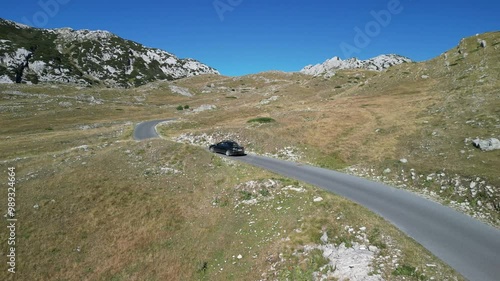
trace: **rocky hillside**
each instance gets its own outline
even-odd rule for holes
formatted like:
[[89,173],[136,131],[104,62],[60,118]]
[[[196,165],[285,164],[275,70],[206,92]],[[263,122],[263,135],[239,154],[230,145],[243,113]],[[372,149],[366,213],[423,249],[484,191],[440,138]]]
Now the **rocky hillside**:
[[395,65],[412,62],[409,58],[398,55],[392,54],[387,55],[382,55],[366,60],[360,60],[356,58],[352,58],[347,60],[343,60],[336,56],[328,60],[321,64],[313,65],[309,65],[303,68],[300,72],[306,74],[317,76],[333,76],[337,70],[346,69],[363,69],[370,70],[381,71]]
[[219,74],[217,70],[193,59],[179,59],[175,55],[159,49],[149,48],[135,42],[123,39],[109,32],[105,31],[74,30],[69,28],[53,29],[43,29],[33,28],[7,20],[0,19],[0,83],[28,83],[55,82],[72,83],[85,85],[98,84],[123,87],[137,86],[158,80],[171,80],[203,74]]

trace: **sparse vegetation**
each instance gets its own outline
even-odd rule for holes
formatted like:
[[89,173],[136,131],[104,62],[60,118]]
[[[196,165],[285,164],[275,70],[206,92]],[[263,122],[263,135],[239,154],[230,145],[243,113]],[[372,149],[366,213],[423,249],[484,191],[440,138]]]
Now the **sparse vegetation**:
[[260,124],[267,123],[271,123],[276,122],[273,118],[267,117],[257,117],[259,118],[254,118],[247,121],[249,123],[262,123]]
[[398,266],[394,271],[392,274],[395,276],[397,276],[412,277],[416,280],[427,280],[427,277],[424,275],[418,272],[416,268],[405,264],[404,265]]

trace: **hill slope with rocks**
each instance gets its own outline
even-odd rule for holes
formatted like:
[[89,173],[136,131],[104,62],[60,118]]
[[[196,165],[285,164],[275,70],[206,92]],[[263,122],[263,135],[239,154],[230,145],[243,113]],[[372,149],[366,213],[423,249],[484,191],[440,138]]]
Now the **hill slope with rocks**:
[[[24,199],[19,201],[19,221],[23,221],[24,244],[32,247],[20,247],[15,255],[26,258],[20,279],[77,280],[86,275],[90,279],[227,280],[310,280],[315,279],[398,280],[465,280],[446,265],[378,216],[351,202],[297,181],[279,177],[263,170],[211,154],[206,149],[207,145],[225,139],[237,140],[249,152],[351,173],[421,194],[496,226],[500,227],[500,150],[489,150],[500,136],[500,32],[491,32],[463,39],[457,46],[426,62],[399,64],[382,71],[359,69],[340,69],[331,77],[318,77],[301,73],[268,72],[238,77],[199,75],[173,81],[158,81],[130,89],[95,87],[84,88],[69,84],[0,84],[0,171],[16,166],[16,177]],[[132,138],[134,125],[143,120],[176,118],[156,127],[162,138],[137,143]],[[2,271],[0,280],[7,280],[8,271]]]
[[71,83],[85,85],[102,84],[108,86],[126,87],[143,85],[149,82],[160,80],[173,80],[203,74],[220,74],[217,70],[198,61],[191,59],[179,59],[175,55],[159,49],[149,48],[135,42],[123,39],[107,31],[74,30],[70,28],[50,29],[33,28],[7,20],[0,19],[0,83],[33,83],[48,82]]
[[323,63],[314,65],[309,65],[303,68],[300,72],[305,74],[317,76],[333,76],[337,70],[350,69],[361,69],[370,70],[381,71],[395,65],[413,62],[409,58],[394,54],[387,55],[382,55],[366,60],[361,60],[354,58],[343,60],[336,56],[331,59],[327,60]]

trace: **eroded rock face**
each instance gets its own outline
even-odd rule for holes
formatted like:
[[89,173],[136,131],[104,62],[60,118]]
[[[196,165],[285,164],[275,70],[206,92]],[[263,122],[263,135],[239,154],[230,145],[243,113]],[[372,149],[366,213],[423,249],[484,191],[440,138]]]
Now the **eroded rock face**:
[[309,65],[303,68],[300,72],[306,74],[317,76],[324,75],[334,75],[336,70],[345,69],[365,69],[370,70],[381,71],[395,65],[412,62],[412,60],[408,58],[398,55],[392,54],[387,55],[381,55],[371,59],[365,60],[359,60],[356,58],[352,58],[347,60],[343,60],[338,57],[334,57],[328,60],[321,64],[313,65]]
[[474,146],[482,150],[483,151],[491,151],[495,150],[500,149],[500,140],[499,140],[495,138],[491,138],[483,140],[477,138],[472,141],[472,142]]

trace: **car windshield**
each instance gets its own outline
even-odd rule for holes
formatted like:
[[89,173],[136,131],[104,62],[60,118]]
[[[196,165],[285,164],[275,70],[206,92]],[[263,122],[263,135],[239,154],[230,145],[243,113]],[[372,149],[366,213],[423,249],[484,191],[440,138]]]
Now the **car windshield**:
[[227,142],[227,144],[231,147],[239,147],[238,143],[234,142]]

